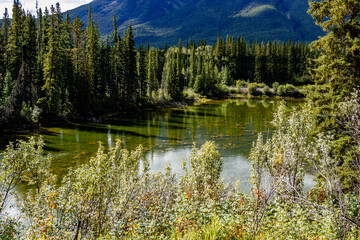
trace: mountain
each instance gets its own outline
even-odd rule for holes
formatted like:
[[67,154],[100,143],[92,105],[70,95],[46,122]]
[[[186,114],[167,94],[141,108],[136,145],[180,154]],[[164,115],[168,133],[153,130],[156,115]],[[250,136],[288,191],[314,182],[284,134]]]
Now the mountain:
[[97,22],[102,36],[111,35],[113,27],[113,15],[116,14],[119,30],[126,29],[131,22],[137,44],[144,44],[148,41],[153,45],[163,46],[165,42],[171,45],[176,44],[180,38],[186,41],[189,37],[194,40],[205,38],[210,43],[215,42],[218,34],[223,38],[228,34],[232,36],[243,36],[248,40],[271,41],[277,40],[282,41],[292,40],[310,42],[324,34],[320,27],[316,26],[311,16],[307,14],[308,1],[304,0],[95,0],[90,3],[69,11],[72,17],[78,15],[82,21],[86,22],[89,6],[92,10],[94,18]]

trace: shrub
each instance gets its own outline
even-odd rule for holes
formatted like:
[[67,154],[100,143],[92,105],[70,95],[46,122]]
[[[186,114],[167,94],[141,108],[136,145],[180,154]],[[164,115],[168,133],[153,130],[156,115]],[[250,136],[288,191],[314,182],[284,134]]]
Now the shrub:
[[273,91],[276,95],[278,88],[280,85],[278,82],[275,82],[272,84]]
[[190,104],[196,102],[199,98],[200,100],[201,95],[197,93],[191,88],[188,88],[184,90],[184,93],[183,91],[185,101]]
[[268,86],[264,86],[266,87],[263,87],[263,94],[267,96],[270,96],[271,95],[271,91],[269,87]]
[[294,85],[290,84],[285,84],[287,85],[281,85],[277,90],[277,95],[285,97],[299,97],[303,96],[300,92]]
[[244,80],[237,80],[236,83],[236,91],[237,93],[241,93],[241,88],[247,88],[249,84],[249,82]]
[[261,94],[259,90],[258,89],[258,84],[254,83],[252,83],[248,85],[248,94],[252,96],[257,96]]

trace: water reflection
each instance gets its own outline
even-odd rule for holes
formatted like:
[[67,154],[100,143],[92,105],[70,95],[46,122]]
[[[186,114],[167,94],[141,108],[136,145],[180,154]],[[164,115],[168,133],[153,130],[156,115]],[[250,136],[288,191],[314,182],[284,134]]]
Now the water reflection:
[[[217,100],[198,106],[181,109],[169,109],[137,114],[127,114],[118,118],[114,117],[105,119],[103,124],[75,124],[60,128],[43,128],[28,135],[4,136],[0,138],[3,150],[8,141],[33,135],[44,135],[47,149],[53,156],[52,168],[56,174],[63,175],[69,167],[76,167],[86,162],[95,154],[98,147],[98,141],[102,141],[107,148],[113,147],[116,139],[121,139],[125,148],[134,149],[141,143],[146,150],[146,156],[151,162],[150,168],[154,171],[162,171],[168,161],[176,173],[181,173],[181,162],[183,158],[188,159],[193,144],[200,146],[206,141],[214,141],[224,159],[224,166],[223,177],[228,181],[240,180],[245,191],[249,188],[250,168],[247,158],[251,147],[259,131],[271,135],[270,123],[273,115],[280,103],[278,100],[238,99]],[[299,106],[303,103],[296,101],[286,101],[288,108]]]

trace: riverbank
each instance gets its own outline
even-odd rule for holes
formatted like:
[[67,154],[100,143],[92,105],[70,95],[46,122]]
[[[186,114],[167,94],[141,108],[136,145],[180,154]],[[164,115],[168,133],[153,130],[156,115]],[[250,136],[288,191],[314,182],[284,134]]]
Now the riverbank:
[[119,108],[121,109],[116,111],[110,110],[103,110],[107,113],[96,116],[75,116],[70,114],[66,117],[58,117],[41,116],[34,121],[28,118],[16,119],[0,125],[0,132],[5,133],[26,133],[42,127],[48,127],[65,125],[73,123],[99,123],[103,122],[103,119],[122,116],[129,114],[139,113],[149,111],[158,111],[162,109],[177,108],[181,108],[200,105],[213,100],[220,99],[233,98],[278,99],[304,99],[307,91],[306,88],[293,88],[292,86],[284,85],[278,86],[278,89],[262,87],[257,87],[261,85],[256,83],[253,87],[250,83],[249,87],[231,87],[223,88],[220,95],[211,97],[203,96],[194,92],[194,90],[190,89],[185,90],[183,101],[174,102],[166,98],[158,99],[153,99],[151,102],[147,101],[140,102],[139,105],[129,108]]

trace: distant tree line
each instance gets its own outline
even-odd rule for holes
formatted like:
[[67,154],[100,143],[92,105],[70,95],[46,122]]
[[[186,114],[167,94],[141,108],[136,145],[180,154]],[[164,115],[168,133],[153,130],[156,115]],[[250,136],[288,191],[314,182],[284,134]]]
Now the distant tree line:
[[147,104],[167,101],[180,102],[184,99],[183,89],[192,89],[202,95],[211,96],[223,94],[223,85],[235,85],[235,80],[239,79],[270,84],[274,82],[287,83],[306,77],[306,69],[311,52],[307,44],[290,42],[284,43],[275,42],[267,43],[247,42],[242,38],[227,37],[225,41],[219,38],[213,46],[206,45],[206,40],[202,40],[197,44],[190,40],[184,48],[180,39],[178,47],[165,48],[161,49],[141,46],[136,49],[131,24],[120,37],[115,16],[113,34],[102,40],[98,27],[89,8],[88,21],[86,25],[77,16],[72,20],[68,12],[64,18],[58,3],[43,11],[38,9],[37,18],[22,9],[20,2],[14,0],[12,21],[6,8],[1,27],[0,42],[0,128],[10,123],[37,122],[40,117],[44,121],[101,115],[127,109],[141,108]]

